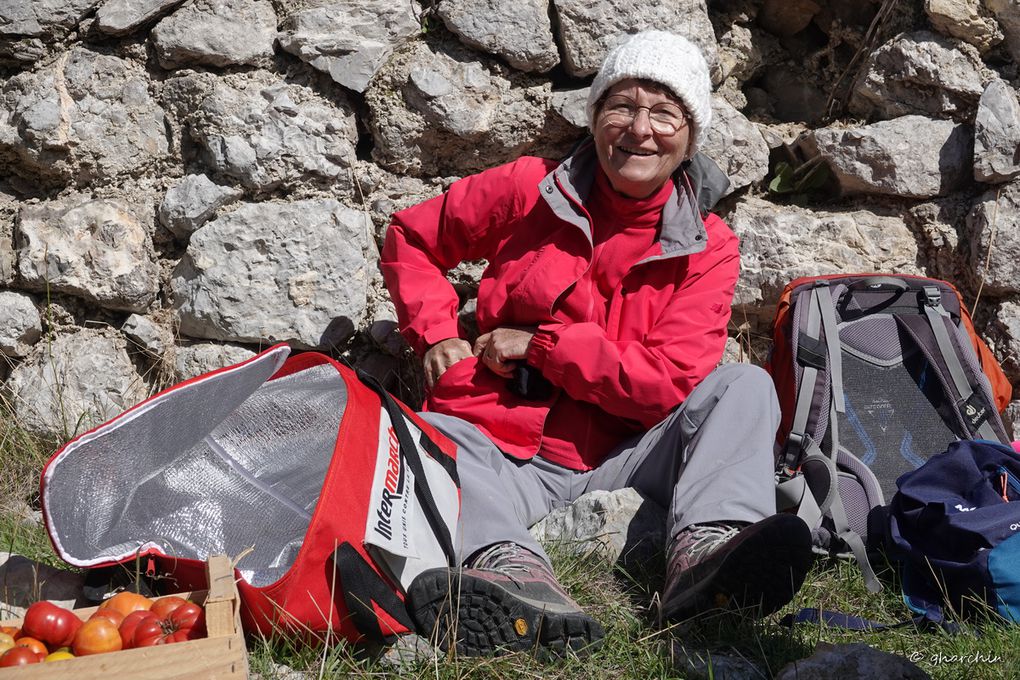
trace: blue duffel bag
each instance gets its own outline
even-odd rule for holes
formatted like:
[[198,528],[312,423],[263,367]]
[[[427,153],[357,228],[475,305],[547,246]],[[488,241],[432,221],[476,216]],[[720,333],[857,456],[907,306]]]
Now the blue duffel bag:
[[984,440],[954,442],[944,453],[933,456],[918,469],[901,475],[897,481],[898,490],[890,503],[887,544],[890,556],[902,563],[904,601],[911,609],[929,619],[943,620],[943,606],[959,617],[990,611],[995,612],[1008,621],[1020,624],[1020,455],[1008,446]]

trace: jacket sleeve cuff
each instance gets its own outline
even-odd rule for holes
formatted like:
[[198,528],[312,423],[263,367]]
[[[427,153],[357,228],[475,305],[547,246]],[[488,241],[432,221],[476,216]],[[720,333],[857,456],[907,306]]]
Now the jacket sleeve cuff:
[[430,326],[420,337],[420,347],[415,348],[419,350],[419,355],[423,355],[432,345],[447,339],[459,337],[459,326],[456,318]]
[[531,339],[526,357],[526,362],[540,370],[544,368],[547,359],[557,342],[557,337],[551,329],[544,328],[540,328]]

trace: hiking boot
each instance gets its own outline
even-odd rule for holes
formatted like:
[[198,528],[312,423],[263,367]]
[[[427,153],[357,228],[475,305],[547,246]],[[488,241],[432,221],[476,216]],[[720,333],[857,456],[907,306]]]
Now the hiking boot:
[[453,641],[459,654],[471,656],[543,648],[557,653],[589,651],[597,647],[603,636],[602,626],[583,612],[561,587],[545,562],[535,554],[513,543],[502,542],[485,549],[463,569],[438,568],[425,571],[415,579],[408,591],[408,609],[418,625],[419,633],[432,639],[446,650]]
[[713,609],[736,610],[753,617],[761,617],[773,613],[789,602],[801,586],[813,560],[810,531],[805,522],[793,515],[777,514],[753,524],[719,523],[692,525],[679,533],[670,553],[661,611],[662,618],[671,621],[681,621]]

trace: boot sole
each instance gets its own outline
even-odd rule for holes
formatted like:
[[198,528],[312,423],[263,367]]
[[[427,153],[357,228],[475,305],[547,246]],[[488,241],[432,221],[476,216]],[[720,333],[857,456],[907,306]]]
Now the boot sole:
[[682,621],[713,610],[728,610],[759,618],[773,613],[789,603],[800,588],[813,562],[810,531],[803,521],[792,515],[776,515],[767,520],[769,524],[744,540],[722,559],[714,570],[677,594],[663,605],[662,616],[667,621]]
[[526,602],[487,580],[442,568],[425,571],[415,579],[407,593],[408,609],[419,628],[419,633],[428,637],[446,652],[453,643],[457,653],[466,656],[476,656],[532,650],[561,655],[571,652],[581,654],[590,652],[599,647],[604,634],[600,623],[582,613],[554,613]]

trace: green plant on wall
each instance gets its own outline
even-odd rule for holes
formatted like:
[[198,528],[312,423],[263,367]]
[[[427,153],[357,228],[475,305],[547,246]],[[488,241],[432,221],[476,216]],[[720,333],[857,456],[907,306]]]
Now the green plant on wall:
[[769,182],[768,187],[770,193],[777,195],[804,195],[821,190],[829,180],[831,173],[827,164],[822,161],[820,156],[795,167],[790,163],[783,161],[777,163],[774,176]]

